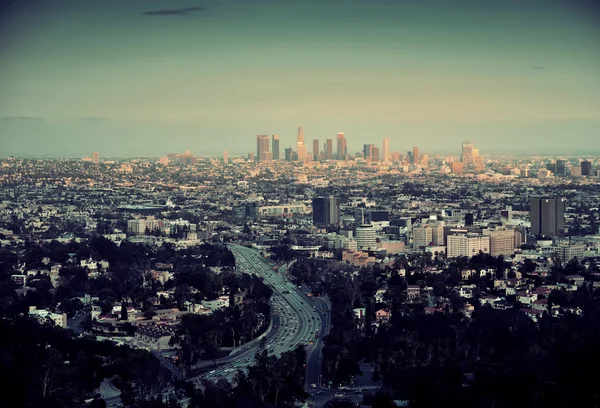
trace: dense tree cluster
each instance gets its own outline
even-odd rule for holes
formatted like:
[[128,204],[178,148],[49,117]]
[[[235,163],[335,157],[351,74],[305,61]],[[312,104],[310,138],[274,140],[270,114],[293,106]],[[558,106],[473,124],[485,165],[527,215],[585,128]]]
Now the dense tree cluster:
[[6,318],[0,320],[0,368],[5,375],[0,383],[0,407],[81,407],[84,400],[95,398],[93,392],[105,378],[113,378],[123,392],[122,397],[123,402],[143,402],[157,397],[169,380],[169,374],[162,369],[157,359],[151,354],[143,350],[133,350],[126,346],[116,346],[110,342],[99,342],[92,339],[76,337],[73,332],[50,325],[41,325],[33,319],[25,318],[10,319]]
[[186,392],[190,399],[190,406],[194,408],[198,407],[241,408],[263,408],[277,406],[290,407],[295,400],[305,400],[308,396],[303,390],[306,354],[304,348],[300,347],[282,354],[279,358],[268,355],[263,341],[257,351],[255,358],[255,364],[249,367],[247,373],[238,370],[233,385],[221,380],[217,384],[204,380],[199,388],[188,385]]
[[[507,265],[503,259],[481,254],[469,259],[460,258],[448,264],[443,272],[434,274],[423,273],[423,267],[435,265],[435,256],[415,255],[399,258],[393,266],[364,268],[356,275],[332,272],[325,281],[325,289],[332,304],[332,330],[325,340],[323,370],[326,380],[334,384],[351,384],[352,377],[360,372],[359,363],[370,363],[374,368],[373,380],[382,382],[383,392],[366,398],[376,407],[388,407],[392,399],[409,400],[414,407],[522,407],[596,407],[600,401],[595,385],[600,378],[593,368],[600,360],[596,345],[600,338],[600,292],[586,283],[576,291],[554,290],[549,297],[549,306],[579,307],[582,311],[581,317],[569,312],[557,318],[544,313],[537,323],[518,308],[497,310],[488,305],[482,307],[477,300],[478,290],[471,301],[476,307],[470,318],[462,313],[463,300],[455,292],[447,290],[461,281],[459,270],[468,268],[493,270],[492,278],[475,276],[471,281],[484,291],[492,288],[495,275],[502,276]],[[425,297],[412,304],[406,301],[406,283],[414,285],[431,285],[435,295],[450,299],[451,307],[432,314],[424,313]],[[566,275],[580,274],[591,280],[597,279],[590,274],[599,270],[594,263],[585,268],[576,259],[563,266],[557,260],[546,282],[567,282]],[[392,312],[389,323],[374,324],[374,311],[384,307]],[[373,297],[375,290],[385,285],[384,303],[377,304]],[[524,273],[535,271],[535,262],[529,261],[519,266]],[[365,319],[357,319],[352,310],[358,307],[366,309]],[[406,277],[398,276],[398,267],[406,270]]]

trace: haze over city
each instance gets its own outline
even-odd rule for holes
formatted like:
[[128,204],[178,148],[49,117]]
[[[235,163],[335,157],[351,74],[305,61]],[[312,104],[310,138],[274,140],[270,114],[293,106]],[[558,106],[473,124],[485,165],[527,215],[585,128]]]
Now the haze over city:
[[103,2],[54,0],[4,3],[0,19],[0,156],[83,156],[99,150],[103,156],[159,155],[188,149],[198,156],[217,155],[227,149],[230,155],[245,155],[255,149],[256,134],[279,134],[282,148],[295,145],[296,127],[303,124],[307,140],[332,138],[342,130],[347,135],[349,152],[361,151],[363,143],[379,143],[384,136],[390,138],[390,150],[405,152],[415,144],[432,153],[459,153],[461,141],[471,140],[488,153],[591,153],[600,149],[600,39],[598,10],[593,1],[556,1],[552,0],[464,1],[201,1]]

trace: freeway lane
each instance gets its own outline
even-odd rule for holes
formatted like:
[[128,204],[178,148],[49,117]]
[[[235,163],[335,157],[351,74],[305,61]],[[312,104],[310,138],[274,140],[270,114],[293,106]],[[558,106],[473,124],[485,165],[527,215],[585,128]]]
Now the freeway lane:
[[[264,282],[273,289],[272,304],[280,319],[278,330],[267,337],[267,349],[270,355],[280,356],[284,352],[292,350],[299,344],[307,344],[307,354],[311,352],[315,347],[309,343],[315,341],[315,332],[321,328],[322,322],[321,317],[308,300],[292,283],[288,281],[285,275],[276,272],[273,268],[256,250],[238,245],[230,244],[228,246],[236,258],[236,269],[241,272],[252,274],[263,278]],[[253,358],[242,359],[238,353],[225,358],[236,362],[236,368],[243,368],[252,363]],[[226,373],[227,369],[219,374],[213,373],[213,379],[223,378],[231,381],[235,373],[235,369]],[[254,356],[258,344],[254,344],[244,352],[244,356],[250,354]]]
[[[273,291],[271,302],[273,319],[271,330],[267,332],[266,339],[267,352],[271,355],[279,356],[285,352],[293,349],[301,343],[307,346],[307,357],[314,349],[315,334],[321,327],[321,317],[305,295],[300,292],[292,283],[288,281],[285,273],[277,273],[274,269],[256,250],[238,245],[228,244],[236,259],[236,268],[239,272],[253,274],[260,277]],[[223,379],[232,382],[237,368],[246,371],[247,366],[253,364],[259,341],[252,341],[238,349],[234,350],[229,356],[219,359],[217,363],[220,367],[196,378],[196,380],[203,378],[213,381]],[[206,368],[213,366],[212,362],[205,362],[200,366]]]
[[[315,305],[323,323],[322,327],[320,329],[319,337],[312,352],[307,357],[307,363],[306,384],[317,391],[321,388],[322,356],[323,339],[329,332],[331,324],[329,311],[331,306],[326,298],[313,298],[313,302]],[[311,387],[313,383],[316,387]]]

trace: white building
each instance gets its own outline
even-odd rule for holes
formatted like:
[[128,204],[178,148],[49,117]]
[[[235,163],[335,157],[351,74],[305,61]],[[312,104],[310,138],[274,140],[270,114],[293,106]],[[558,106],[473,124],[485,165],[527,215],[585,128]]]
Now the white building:
[[356,241],[358,249],[367,248],[374,248],[376,245],[376,233],[375,229],[372,225],[364,224],[357,227],[356,232]]
[[209,301],[203,301],[201,305],[213,311],[223,308],[229,307],[229,297],[227,296],[221,296],[217,298],[217,299]]
[[67,327],[67,313],[58,314],[60,313],[53,313],[49,311],[45,310],[37,310],[36,306],[29,306],[29,315],[38,319],[38,321],[43,322],[51,321],[56,325],[63,328]]
[[488,253],[490,252],[490,237],[488,236],[472,234],[462,234],[460,235],[451,235],[447,237],[447,254],[448,258],[453,258],[461,256],[471,257],[478,254],[479,252]]

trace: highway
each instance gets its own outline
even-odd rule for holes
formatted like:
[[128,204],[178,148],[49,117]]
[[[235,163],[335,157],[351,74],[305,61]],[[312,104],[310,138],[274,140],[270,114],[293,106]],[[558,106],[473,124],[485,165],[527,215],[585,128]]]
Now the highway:
[[[273,318],[272,328],[266,336],[266,345],[269,355],[279,356],[284,352],[292,350],[298,345],[305,345],[307,352],[307,360],[314,361],[313,354],[317,347],[320,355],[319,343],[321,339],[323,320],[322,315],[310,301],[308,297],[292,284],[287,278],[284,268],[276,271],[256,250],[235,244],[228,244],[236,259],[236,268],[238,272],[252,274],[261,277],[267,285],[271,287],[273,291],[271,302]],[[215,381],[222,379],[232,381],[238,368],[244,370],[248,366],[253,364],[258,342],[251,342],[239,349],[234,351],[228,356],[217,361],[222,366],[199,377]],[[319,339],[315,338],[319,331]]]

